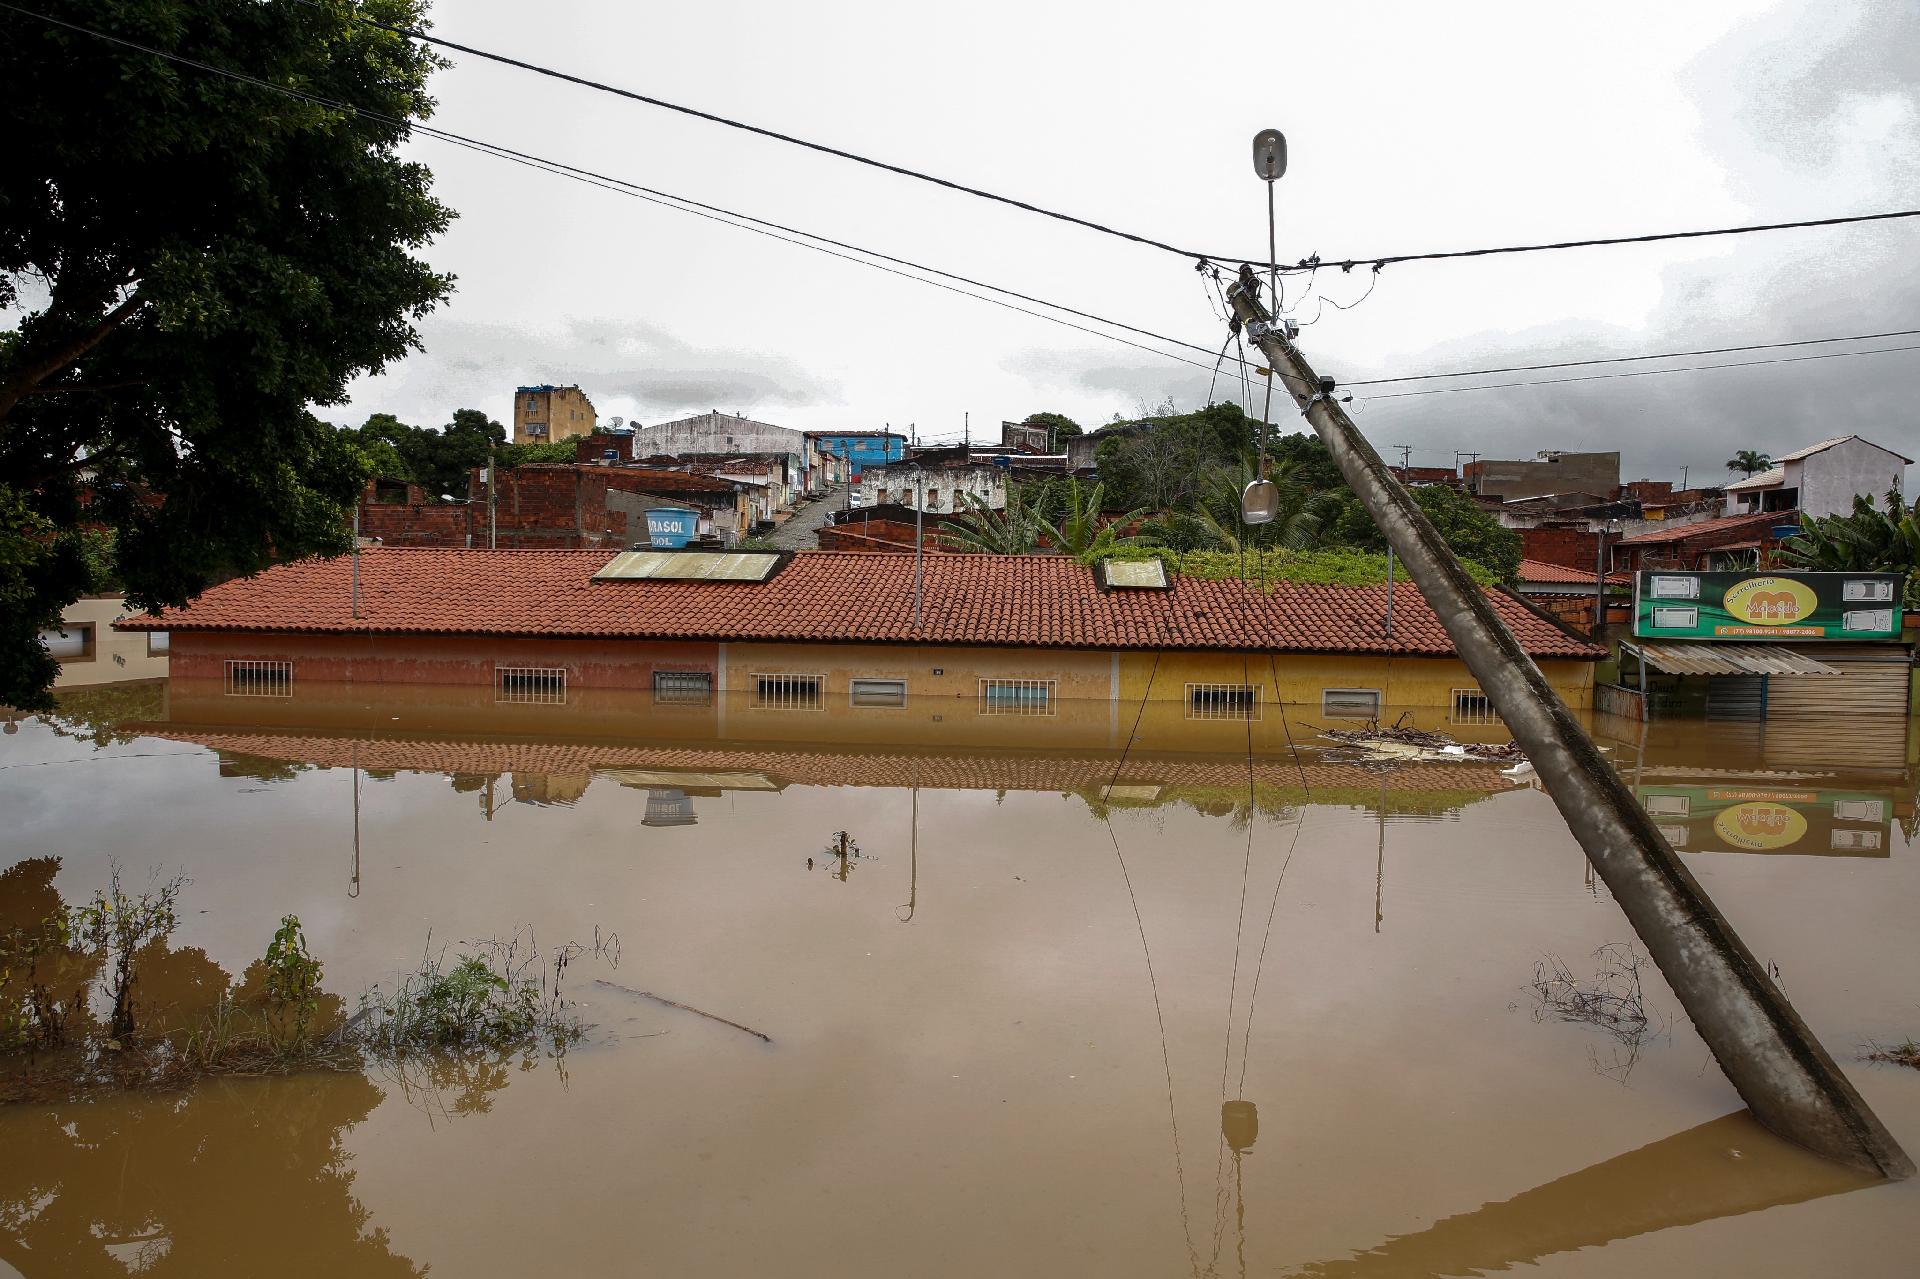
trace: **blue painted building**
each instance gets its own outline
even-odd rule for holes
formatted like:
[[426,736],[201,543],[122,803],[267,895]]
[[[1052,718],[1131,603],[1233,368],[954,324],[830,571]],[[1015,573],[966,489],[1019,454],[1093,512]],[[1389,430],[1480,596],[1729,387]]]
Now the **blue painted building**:
[[880,466],[904,459],[906,440],[905,435],[885,431],[809,432],[809,436],[816,441],[820,450],[848,460],[853,471],[871,466]]

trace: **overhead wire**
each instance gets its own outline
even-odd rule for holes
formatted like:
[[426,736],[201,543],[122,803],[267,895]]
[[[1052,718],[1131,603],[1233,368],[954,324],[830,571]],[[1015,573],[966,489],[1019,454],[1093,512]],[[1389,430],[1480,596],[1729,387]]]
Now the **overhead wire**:
[[1861,334],[1655,353],[1473,369],[1342,381],[1344,387],[1355,387],[1590,366],[1741,353],[1846,342],[1879,340],[1920,335],[1920,328]]
[[1855,351],[1825,352],[1806,355],[1657,369],[1635,370],[1558,378],[1396,392],[1359,398],[1373,402],[1463,392],[1565,384],[1607,380],[1638,378],[1670,374],[1753,367],[1916,351],[1920,349],[1919,344]]
[[[814,141],[519,58],[440,37],[423,30],[389,23],[355,12],[355,21],[432,46],[454,51],[867,166],[1192,259],[1216,261],[1243,261],[1280,272],[1297,273],[1313,269],[1307,261],[1290,266],[1243,255],[1200,253],[1150,237],[827,144]],[[1323,264],[1348,270],[1361,264],[1382,267],[1398,264],[1739,235],[1795,229],[1818,228],[1920,217],[1920,208],[1714,228],[1524,244],[1326,260]],[[317,0],[300,0],[311,7],[322,8]]]
[[[1088,219],[827,144],[822,143],[540,64],[433,35],[423,30],[383,22],[361,13],[350,15],[363,24],[439,48],[447,49],[590,89],[820,153],[1025,211],[1190,259],[1210,258],[1233,259],[1234,255],[1205,254]],[[317,0],[300,0],[311,7],[322,8]]]
[[242,82],[297,100],[342,111],[517,164],[782,241],[1008,309],[1153,354],[1204,369],[1210,367],[1195,360],[1020,307],[883,265],[889,263],[1036,305],[1206,355],[1215,354],[1211,348],[928,265],[560,161],[306,91],[81,25],[0,0],[0,8],[194,69]]

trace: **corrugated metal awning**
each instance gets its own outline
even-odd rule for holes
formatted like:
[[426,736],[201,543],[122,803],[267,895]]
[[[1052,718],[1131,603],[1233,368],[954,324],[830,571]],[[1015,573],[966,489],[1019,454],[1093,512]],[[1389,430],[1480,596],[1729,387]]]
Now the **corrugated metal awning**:
[[1667,673],[1681,675],[1736,675],[1841,676],[1843,672],[1812,657],[1805,650],[1765,644],[1622,643],[1622,649],[1637,654],[1648,666]]

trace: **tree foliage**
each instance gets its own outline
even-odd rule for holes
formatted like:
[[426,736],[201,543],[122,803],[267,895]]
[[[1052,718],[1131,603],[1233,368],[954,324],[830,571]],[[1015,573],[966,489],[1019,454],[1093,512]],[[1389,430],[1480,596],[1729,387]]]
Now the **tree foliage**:
[[1802,518],[1802,531],[1781,544],[1778,557],[1785,566],[1810,571],[1843,572],[1905,572],[1905,606],[1920,607],[1920,583],[1914,571],[1920,566],[1920,500],[1909,507],[1896,489],[1886,494],[1878,508],[1867,495],[1856,495],[1850,514]]
[[1738,470],[1748,476],[1769,469],[1773,463],[1771,457],[1765,452],[1747,449],[1737,451],[1726,463],[1728,470]]
[[[1501,525],[1464,492],[1446,486],[1431,485],[1410,489],[1411,496],[1457,556],[1481,565],[1505,583],[1516,580],[1522,546],[1518,532]],[[1329,540],[1341,545],[1384,553],[1388,541],[1350,490],[1342,492],[1339,513],[1332,523]]]
[[1067,438],[1084,434],[1083,428],[1072,419],[1058,413],[1043,411],[1032,413],[1019,424],[1029,427],[1044,427],[1050,430],[1056,443]]
[[[487,465],[490,447],[505,444],[506,428],[477,409],[456,409],[449,424],[434,430],[406,424],[387,412],[374,414],[359,428],[344,428],[342,432],[374,463],[377,478],[409,480],[420,484],[431,494],[467,495],[469,470]],[[570,441],[564,445],[567,461],[574,457],[573,447]]]
[[261,570],[273,559],[345,550],[348,508],[372,464],[366,453],[307,410],[343,399],[350,378],[382,368],[419,345],[414,323],[449,293],[452,281],[416,256],[452,216],[430,193],[427,170],[398,156],[410,122],[429,113],[426,80],[437,59],[418,43],[354,20],[360,14],[411,27],[424,21],[420,0],[276,0],[215,6],[166,0],[44,0],[46,12],[200,61],[231,67],[384,117],[375,119],[288,96],[15,14],[0,49],[8,112],[7,162],[0,173],[0,355],[0,505],[8,514],[0,540],[0,701],[41,706],[54,669],[36,638],[84,588],[85,563],[67,543],[84,520],[116,531],[118,571],[135,605],[177,605],[222,577]]

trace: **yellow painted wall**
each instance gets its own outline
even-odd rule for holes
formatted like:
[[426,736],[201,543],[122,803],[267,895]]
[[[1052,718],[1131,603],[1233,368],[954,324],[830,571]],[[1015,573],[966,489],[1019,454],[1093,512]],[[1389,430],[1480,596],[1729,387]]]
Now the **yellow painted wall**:
[[[63,623],[92,626],[93,644],[90,655],[63,660],[55,689],[164,677],[169,674],[169,658],[164,650],[151,654],[147,632],[114,632],[109,623],[129,613],[123,596],[106,596],[81,599],[62,611]],[[164,646],[167,637],[162,633],[154,643]]]

